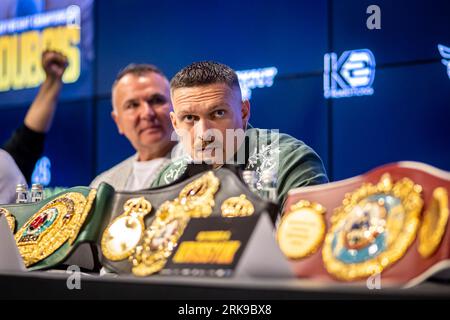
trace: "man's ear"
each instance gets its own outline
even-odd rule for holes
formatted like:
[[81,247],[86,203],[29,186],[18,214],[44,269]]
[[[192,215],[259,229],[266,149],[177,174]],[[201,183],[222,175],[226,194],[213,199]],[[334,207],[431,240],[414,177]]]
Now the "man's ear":
[[244,130],[246,128],[250,117],[250,105],[249,100],[244,100],[243,102],[242,100],[241,106],[242,122],[244,126]]
[[120,121],[119,121],[117,112],[114,109],[111,113],[111,117],[112,117],[117,127],[119,134],[123,135],[124,134],[122,129],[121,126]]
[[174,129],[177,133],[178,135],[178,124],[177,120],[176,115],[172,110],[170,113],[170,117],[172,124],[172,125]]

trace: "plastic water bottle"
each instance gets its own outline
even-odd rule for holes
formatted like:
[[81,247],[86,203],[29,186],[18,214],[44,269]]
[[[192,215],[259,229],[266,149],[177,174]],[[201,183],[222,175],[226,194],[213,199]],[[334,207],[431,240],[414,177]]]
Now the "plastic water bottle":
[[262,187],[260,193],[261,197],[265,199],[273,202],[277,202],[277,173],[272,171],[266,171],[261,174],[261,185]]
[[29,202],[29,198],[28,187],[26,184],[18,184],[16,187],[16,203],[27,203]]
[[31,190],[31,202],[33,202],[33,203],[42,201],[44,197],[43,186],[40,184],[33,184]]
[[255,193],[258,193],[257,186],[257,179],[256,172],[251,170],[244,170],[242,173],[243,179],[251,191]]

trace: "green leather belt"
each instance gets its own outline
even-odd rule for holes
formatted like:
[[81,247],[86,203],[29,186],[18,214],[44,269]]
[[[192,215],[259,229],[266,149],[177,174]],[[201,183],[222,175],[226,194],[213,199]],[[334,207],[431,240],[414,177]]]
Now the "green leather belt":
[[52,268],[65,262],[81,243],[95,243],[104,225],[108,221],[103,212],[108,212],[107,207],[111,202],[110,200],[115,190],[107,183],[102,183],[97,190],[86,187],[73,187],[37,203],[4,205],[0,210],[14,218],[15,222],[14,230],[16,241],[28,270],[36,270]]

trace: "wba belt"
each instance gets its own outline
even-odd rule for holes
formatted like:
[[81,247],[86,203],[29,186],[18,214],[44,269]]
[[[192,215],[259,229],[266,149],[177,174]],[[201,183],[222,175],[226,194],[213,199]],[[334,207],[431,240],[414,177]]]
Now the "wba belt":
[[37,203],[5,205],[0,208],[0,212],[6,216],[9,226],[15,234],[15,239],[20,253],[28,270],[35,270],[51,268],[65,262],[81,243],[95,243],[101,229],[104,211],[113,193],[113,188],[107,184],[102,183],[97,190],[86,187],[77,187],[71,188]]

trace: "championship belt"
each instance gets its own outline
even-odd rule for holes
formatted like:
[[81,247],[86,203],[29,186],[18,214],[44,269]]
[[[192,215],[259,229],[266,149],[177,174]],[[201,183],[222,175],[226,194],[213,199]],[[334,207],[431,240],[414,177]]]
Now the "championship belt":
[[0,209],[0,214],[5,215],[9,225],[15,236],[16,243],[25,265],[30,271],[55,267],[67,260],[79,245],[85,242],[96,243],[102,223],[103,216],[102,214],[113,192],[113,188],[107,184],[101,184],[97,190],[86,187],[76,187],[68,189],[51,197],[37,203],[5,205]]
[[124,274],[132,273],[137,276],[147,276],[161,271],[177,246],[178,241],[191,219],[203,219],[212,216],[222,216],[230,219],[268,212],[274,221],[277,214],[277,206],[261,199],[258,195],[252,193],[234,168],[223,167],[216,170],[212,170],[206,166],[204,171],[199,170],[191,177],[185,176],[167,186],[152,189],[133,192],[115,192],[110,209],[105,214],[108,218],[109,223],[103,228],[98,243],[101,254],[101,263],[108,269],[114,272]]
[[277,228],[277,238],[280,248],[293,265],[298,276],[331,281],[362,281],[379,274],[385,283],[415,284],[450,265],[450,234],[448,220],[449,213],[448,196],[450,189],[450,173],[416,162],[400,162],[380,167],[360,176],[323,185],[294,189],[289,192],[285,207],[285,211]]

